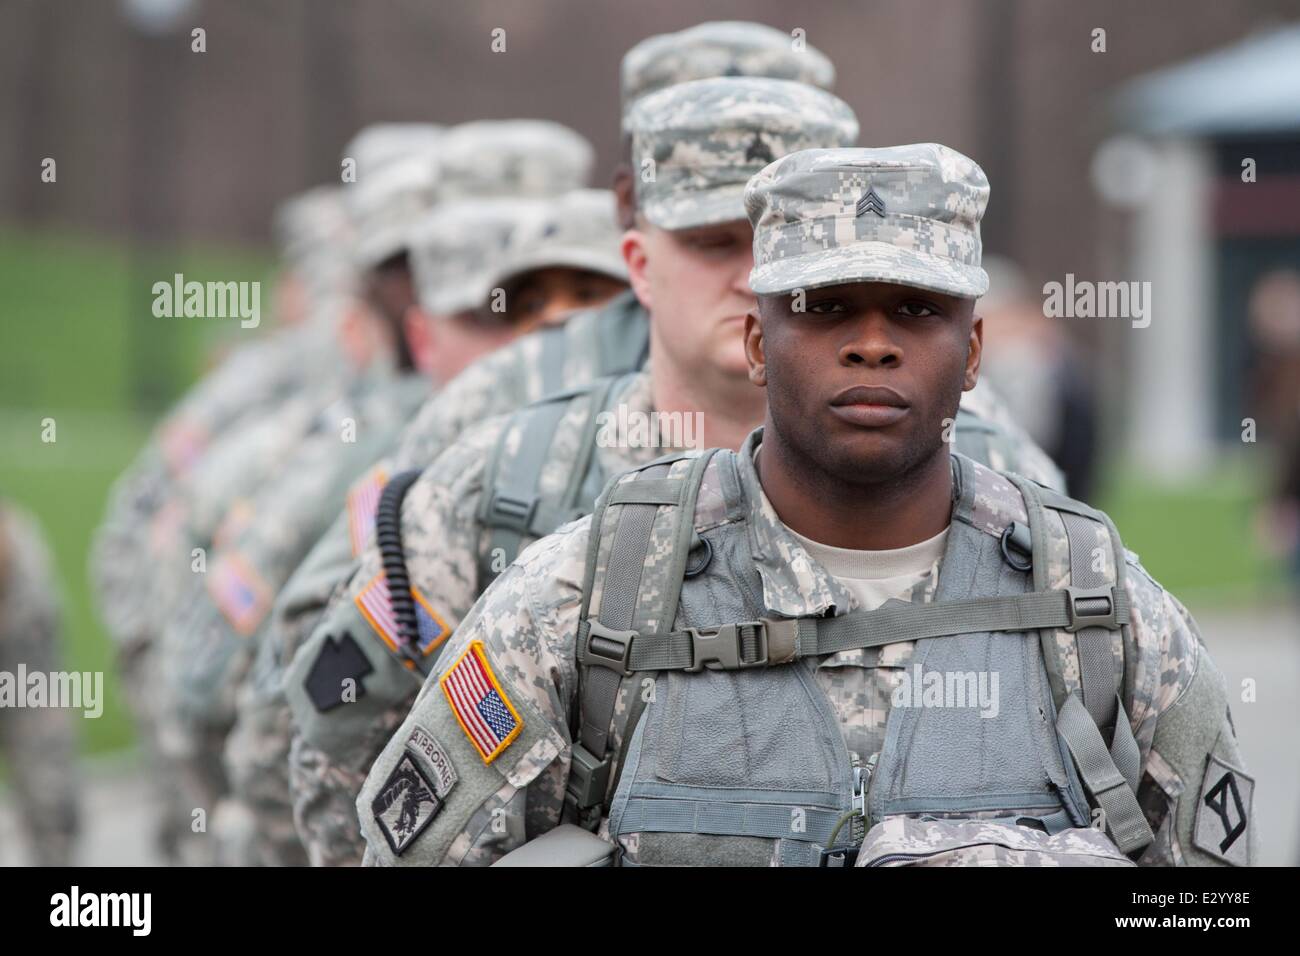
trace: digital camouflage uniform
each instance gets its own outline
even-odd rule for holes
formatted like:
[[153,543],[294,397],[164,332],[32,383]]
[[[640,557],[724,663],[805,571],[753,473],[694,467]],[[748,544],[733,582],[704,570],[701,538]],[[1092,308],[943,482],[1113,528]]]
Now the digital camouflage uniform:
[[[555,124],[515,121],[469,124],[482,142],[479,150],[493,149],[495,158],[550,156],[545,182],[537,180],[535,168],[525,179],[500,179],[495,183],[501,194],[519,193],[512,199],[471,198],[484,192],[477,178],[495,171],[442,162],[439,198],[454,197],[435,212],[399,231],[392,228],[394,215],[361,232],[386,237],[387,247],[366,243],[371,261],[390,255],[393,242],[411,246],[415,276],[425,308],[448,314],[484,305],[497,282],[497,262],[520,264],[543,234],[559,239],[579,221],[579,232],[596,233],[608,250],[582,250],[569,242],[567,263],[619,274],[622,260],[613,265],[610,251],[616,247],[612,194],[571,189],[552,201],[535,197],[547,184],[562,192],[587,173],[591,150],[571,132]],[[225,763],[235,792],[223,807],[221,831],[225,861],[293,864],[304,860],[289,811],[285,771],[288,746],[287,713],[279,695],[280,632],[278,615],[258,639],[257,665],[238,691],[238,718],[226,747]],[[345,498],[343,487],[307,495],[300,486],[293,496],[311,517],[297,521],[299,546],[285,556],[277,588],[324,531]],[[352,548],[368,534],[373,515],[376,469],[347,494],[344,539]],[[350,476],[393,447],[397,431],[388,428],[360,453],[348,454]],[[452,157],[469,151],[473,143],[462,126],[450,134]],[[404,425],[415,408],[405,401],[390,425]],[[410,398],[429,393],[427,382],[422,390],[408,389]],[[513,164],[521,172],[529,165]]]
[[[15,795],[33,863],[46,866],[70,865],[78,829],[78,790],[76,776],[76,738],[71,710],[55,707],[32,708],[7,706],[0,708],[0,751],[3,755],[8,787]],[[55,571],[49,550],[33,518],[10,503],[0,501],[0,672],[17,676],[19,664],[28,671],[48,674],[61,670],[60,612]]]
[[[848,807],[851,757],[853,809],[841,818],[862,826],[857,865],[942,864],[1096,865],[1249,863],[1253,783],[1242,767],[1223,684],[1187,611],[1105,533],[1105,517],[1042,487],[953,454],[953,510],[944,555],[919,581],[873,612],[810,555],[763,494],[754,459],[763,439],[758,428],[739,450],[680,455],[611,481],[596,512],[531,545],[486,591],[446,641],[411,710],[368,774],[356,804],[370,863],[390,865],[485,864],[566,822],[582,822],[611,844],[622,864],[815,863],[826,839],[805,833],[817,814]],[[988,186],[976,164],[944,147],[926,145],[879,150],[808,150],[775,162],[750,183],[745,202],[756,231],[753,287],[763,294],[855,281],[889,281],[973,299],[985,291],[978,232]],[[962,660],[996,652],[1021,675],[990,725],[894,701],[913,660]],[[1114,684],[1116,762],[1127,739],[1135,762],[1103,781],[1085,760],[1068,770],[1064,747],[1077,758],[1068,717],[1099,672]],[[1093,532],[1091,571],[1108,582],[1109,625],[1074,620],[1083,611],[1073,596],[1040,632],[1029,609],[1041,594],[1083,584]],[[1131,842],[1114,818],[1093,830],[1086,812],[1093,796],[1103,804],[1116,786],[1124,790],[1146,838]],[[616,761],[589,803],[575,790],[577,752]],[[1026,767],[1033,787],[1052,804],[1002,802],[1001,779]],[[1019,526],[1033,539],[1033,579],[1007,546]],[[931,608],[962,622],[925,640],[906,639],[907,627],[940,621]],[[1047,732],[1035,754],[1007,750],[1003,732]],[[961,798],[907,798],[909,780],[922,780]],[[1084,640],[1098,633],[1115,660],[1085,660]],[[725,624],[760,621],[761,645],[738,623],[729,664]],[[864,640],[837,645],[827,638],[867,619]],[[988,623],[993,597],[1017,612],[997,626]],[[592,682],[612,675],[617,691],[602,702]],[[824,785],[835,790],[829,806],[811,792]],[[816,761],[836,749],[845,758],[833,767]],[[1058,691],[1066,702],[1055,717],[1047,711]],[[976,599],[963,619],[957,594]],[[945,725],[976,735],[953,741]]]
[[158,833],[165,855],[174,856],[177,839],[190,822],[173,802],[176,790],[159,755],[156,697],[150,690],[153,652],[161,623],[174,596],[175,576],[157,572],[189,559],[185,544],[186,490],[207,453],[239,424],[258,419],[267,409],[278,409],[323,368],[338,362],[330,329],[349,281],[345,255],[348,225],[337,188],[320,187],[285,203],[277,215],[276,226],[287,273],[302,288],[305,317],[298,323],[262,333],[252,343],[238,347],[183,397],[113,488],[91,551],[90,575],[100,613],[117,650],[117,667],[138,733],[154,771],[164,810]]

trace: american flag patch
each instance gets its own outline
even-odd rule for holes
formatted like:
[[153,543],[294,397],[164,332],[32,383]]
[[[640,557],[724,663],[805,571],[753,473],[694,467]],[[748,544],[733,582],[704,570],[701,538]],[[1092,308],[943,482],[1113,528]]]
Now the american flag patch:
[[249,636],[256,631],[271,604],[271,593],[252,567],[237,554],[222,554],[207,579],[208,590],[218,608],[234,628],[242,635]]
[[358,557],[373,533],[378,504],[387,480],[387,476],[383,469],[375,468],[351,488],[347,496],[347,510],[353,557]]
[[460,725],[476,748],[486,764],[491,763],[514,739],[522,730],[523,722],[497,681],[487,660],[482,641],[474,641],[440,680],[440,684]]
[[[381,570],[354,599],[354,603],[379,636],[394,653],[401,653],[397,622],[392,611],[390,595],[385,575]],[[441,645],[451,633],[451,629],[432,608],[417,588],[412,587],[419,638],[417,644],[421,654],[426,656]],[[414,667],[413,662],[405,661],[408,667]]]

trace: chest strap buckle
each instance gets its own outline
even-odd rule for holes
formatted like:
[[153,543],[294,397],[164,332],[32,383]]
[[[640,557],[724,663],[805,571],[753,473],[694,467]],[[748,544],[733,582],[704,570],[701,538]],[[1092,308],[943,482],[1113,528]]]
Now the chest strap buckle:
[[735,624],[726,624],[709,628],[686,628],[692,642],[692,666],[685,668],[686,672],[697,673],[707,667],[714,670],[734,670],[765,666],[769,663],[766,621],[754,621]]

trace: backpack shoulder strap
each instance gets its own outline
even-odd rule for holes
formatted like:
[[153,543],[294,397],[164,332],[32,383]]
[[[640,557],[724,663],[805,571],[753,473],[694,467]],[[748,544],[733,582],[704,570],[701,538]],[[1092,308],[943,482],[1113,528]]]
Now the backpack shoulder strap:
[[[589,510],[579,498],[593,459],[600,412],[606,408],[612,397],[622,393],[627,376],[610,376],[579,387],[559,392],[515,411],[490,452],[484,476],[484,488],[477,517],[489,533],[489,545],[479,557],[481,579],[485,588],[498,575],[496,569],[512,562],[527,539],[540,538]],[[544,469],[562,452],[570,473],[563,487],[544,487],[541,481]],[[582,416],[576,447],[556,448],[561,421],[572,415]],[[516,434],[519,442],[510,447]]]
[[615,374],[640,370],[648,358],[649,344],[649,324],[646,311],[630,290],[613,301],[596,326],[599,369],[600,374]]
[[593,511],[576,647],[580,679],[578,719],[566,803],[568,809],[588,828],[597,826],[611,781],[612,758],[608,749],[621,684],[634,673],[629,667],[631,645],[639,630],[669,629],[675,617],[694,528],[695,507],[703,475],[716,449],[696,455],[688,452],[669,455],[612,479],[606,486]]
[[1140,779],[1140,755],[1122,699],[1126,672],[1125,648],[1131,641],[1128,623],[1115,620],[1115,609],[1125,598],[1126,555],[1113,522],[1104,513],[1019,476],[1007,474],[1024,499],[1032,545],[1034,590],[1063,589],[1089,625],[1070,630],[1056,628],[1040,630],[1040,639],[1057,713],[1057,729],[1091,798],[1103,813],[1106,830],[1126,854],[1139,850],[1151,843],[1153,835],[1135,796]]

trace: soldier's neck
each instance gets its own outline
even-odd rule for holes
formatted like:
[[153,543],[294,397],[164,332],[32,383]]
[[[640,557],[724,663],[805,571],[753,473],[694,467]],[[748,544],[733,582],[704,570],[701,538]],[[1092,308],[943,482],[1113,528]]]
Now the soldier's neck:
[[719,448],[738,449],[748,435],[762,423],[766,408],[764,392],[742,376],[731,376],[715,373],[706,377],[683,374],[661,357],[653,357],[650,367],[651,399],[656,413],[680,413],[684,416],[699,413],[702,435],[695,435],[694,446],[701,448]]
[[783,443],[773,427],[766,427],[757,466],[762,488],[783,523],[798,534],[831,547],[870,551],[881,551],[905,548],[923,542],[941,533],[950,523],[952,507],[952,481],[951,464],[946,444],[932,458],[892,479],[869,484],[845,482],[801,459],[797,452]]

